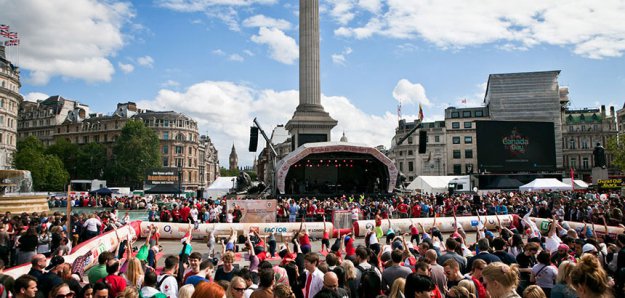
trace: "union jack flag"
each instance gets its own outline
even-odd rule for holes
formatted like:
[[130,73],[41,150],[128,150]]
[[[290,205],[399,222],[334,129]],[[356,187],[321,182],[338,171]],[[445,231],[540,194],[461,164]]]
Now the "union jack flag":
[[18,33],[16,32],[9,32],[8,36],[6,36],[10,39],[17,39],[18,37]]
[[10,39],[12,40],[5,41],[4,44],[6,46],[19,46],[20,42],[20,40],[18,39]]
[[4,24],[0,24],[0,31],[8,31],[10,27],[9,26]]
[[10,32],[6,30],[0,30],[0,36],[4,37],[9,38],[10,34]]

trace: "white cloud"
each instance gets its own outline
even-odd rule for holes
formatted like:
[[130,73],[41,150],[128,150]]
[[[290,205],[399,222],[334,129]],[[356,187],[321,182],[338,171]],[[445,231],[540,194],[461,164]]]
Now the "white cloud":
[[[348,26],[350,18],[336,20],[342,26],[334,31],[336,35],[361,39],[376,35],[401,39],[422,39],[442,48],[459,48],[487,44],[493,44],[504,50],[525,50],[542,44],[569,47],[575,54],[585,57],[597,59],[608,57],[620,57],[625,51],[625,28],[622,16],[625,15],[625,6],[621,0],[591,1],[578,0],[528,1],[518,1],[514,2],[473,0],[423,1],[387,0],[378,13],[373,15],[367,20]],[[341,7],[347,15],[358,13],[357,9],[372,10],[375,1],[360,1],[358,6],[354,7],[349,0],[333,0],[336,4],[333,11]]]
[[341,65],[345,65],[346,61],[346,56],[352,53],[352,49],[348,47],[347,47],[339,54],[332,54],[331,56],[333,63]]
[[285,20],[281,19],[276,19],[262,15],[256,15],[251,17],[244,20],[242,24],[245,27],[257,27],[276,28],[282,30],[287,30],[291,29],[291,23]]
[[217,50],[213,50],[212,53],[219,56],[224,56],[226,54],[223,50],[219,49],[215,49]]
[[355,7],[354,0],[329,0],[331,6],[332,6],[329,12],[332,17],[335,18],[338,23],[343,25],[347,24],[354,19],[355,15],[353,11]]
[[429,100],[426,95],[425,89],[422,85],[418,83],[414,84],[406,79],[399,80],[392,93],[394,98],[398,101],[404,104],[421,104],[424,106],[430,106],[431,104]]
[[380,12],[382,5],[381,0],[359,0],[358,2],[358,6],[362,7],[363,9],[367,10],[372,13],[376,14]]
[[[185,114],[197,120],[200,132],[207,132],[213,142],[219,151],[220,160],[222,164],[227,164],[227,160],[233,141],[239,155],[240,164],[249,166],[257,153],[247,153],[247,148],[249,140],[249,127],[255,117],[269,134],[277,124],[285,124],[291,118],[300,98],[296,90],[289,90],[279,91],[267,89],[260,90],[241,84],[231,82],[205,81],[193,85],[181,92],[165,89],[160,90],[155,99],[139,101],[138,105],[143,108],[158,110],[174,110]],[[388,111],[378,115],[367,114],[353,105],[348,98],[337,96],[322,96],[321,101],[333,118],[339,121],[339,125],[332,131],[333,139],[337,142],[344,130],[351,141],[356,141],[374,146],[382,144],[388,147],[396,126],[396,116]],[[260,147],[264,146],[261,141]]]
[[195,12],[204,11],[211,7],[220,6],[250,6],[256,4],[272,4],[277,3],[277,0],[160,0],[156,1],[159,6],[177,11],[186,12]]
[[167,81],[161,84],[161,86],[166,88],[169,87],[173,87],[173,88],[181,86],[180,85],[180,83],[176,81],[172,80],[167,80]]
[[[90,82],[105,81],[110,81],[115,71],[114,67],[109,58],[125,45],[122,29],[135,15],[130,3],[113,1],[100,2],[85,0],[62,0],[54,1],[40,0],[20,1],[0,0],[0,20],[11,27],[12,31],[19,32],[21,38],[20,55],[20,67],[30,71],[29,83],[44,85],[53,77],[58,76],[66,78],[78,79]],[[62,17],[57,13],[50,13],[54,11],[62,12]]]
[[131,64],[125,64],[121,62],[118,62],[118,65],[119,67],[122,71],[123,72],[127,74],[128,73],[130,73],[134,71],[134,66]]
[[31,92],[23,96],[26,101],[36,102],[38,100],[44,100],[48,98],[50,96],[48,95],[43,93],[37,92]]
[[243,62],[244,61],[244,57],[238,54],[231,54],[230,56],[229,54],[228,60],[233,61],[239,62]]
[[248,50],[244,50],[243,52],[249,56],[251,57],[256,55],[252,52],[253,51]]
[[154,59],[151,56],[147,55],[142,57],[137,58],[137,63],[142,66],[150,68],[153,68],[154,63]]
[[299,49],[294,38],[288,36],[282,31],[276,28],[269,28],[261,27],[258,34],[251,37],[252,41],[258,44],[265,44],[269,46],[269,53],[271,58],[279,62],[286,64],[292,64],[299,58]]

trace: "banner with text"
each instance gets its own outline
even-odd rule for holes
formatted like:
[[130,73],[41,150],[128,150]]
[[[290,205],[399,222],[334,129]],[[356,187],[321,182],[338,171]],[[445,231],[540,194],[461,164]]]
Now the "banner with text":
[[253,223],[272,222],[276,222],[277,202],[276,200],[227,200],[227,206],[228,212],[235,209],[235,206],[239,206],[242,214],[241,223]]

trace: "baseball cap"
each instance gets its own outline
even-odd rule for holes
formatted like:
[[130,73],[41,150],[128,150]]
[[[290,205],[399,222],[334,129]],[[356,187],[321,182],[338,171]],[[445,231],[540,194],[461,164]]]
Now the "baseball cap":
[[486,237],[493,237],[493,238],[495,237],[494,233],[490,231],[486,231],[485,234]]
[[585,244],[584,243],[582,250],[583,253],[592,252],[597,252],[597,250],[595,246],[589,243]]
[[570,249],[568,245],[564,244],[560,244],[558,247],[558,250],[564,250],[568,251]]
[[65,263],[65,261],[63,257],[57,255],[52,258],[49,264],[45,269],[48,270],[50,270],[59,265]]

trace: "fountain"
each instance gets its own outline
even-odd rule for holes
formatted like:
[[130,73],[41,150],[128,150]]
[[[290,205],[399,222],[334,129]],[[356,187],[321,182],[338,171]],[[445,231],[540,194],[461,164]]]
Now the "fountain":
[[9,211],[14,214],[25,212],[29,213],[36,212],[49,211],[48,200],[48,196],[44,195],[39,195],[32,192],[32,177],[30,171],[22,170],[0,170],[0,212],[5,212]]

